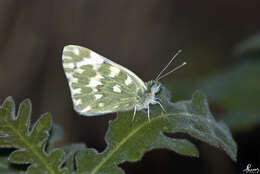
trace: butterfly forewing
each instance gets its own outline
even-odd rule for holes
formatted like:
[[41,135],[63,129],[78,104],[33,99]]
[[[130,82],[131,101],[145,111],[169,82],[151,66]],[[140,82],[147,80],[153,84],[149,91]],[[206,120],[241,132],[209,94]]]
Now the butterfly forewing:
[[81,114],[89,116],[94,115],[98,115],[106,113],[129,110],[134,108],[137,103],[137,95],[145,91],[146,87],[143,81],[134,74],[134,73],[120,65],[117,64],[108,59],[107,59],[88,49],[83,47],[72,45],[64,47],[63,54],[63,65],[70,89],[74,107],[75,110]]

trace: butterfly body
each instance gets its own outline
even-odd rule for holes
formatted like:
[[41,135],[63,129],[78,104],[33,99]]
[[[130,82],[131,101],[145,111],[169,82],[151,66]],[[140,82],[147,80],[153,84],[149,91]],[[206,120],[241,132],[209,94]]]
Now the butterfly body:
[[157,93],[158,93],[160,89],[160,86],[159,82],[154,81],[150,81],[145,83],[147,87],[147,88],[139,97],[138,103],[136,104],[137,108],[137,110],[147,109],[150,103],[151,104],[156,104],[156,97],[155,97]]
[[149,118],[149,104],[161,104],[156,100],[156,95],[160,89],[160,83],[153,80],[145,83],[135,74],[126,68],[86,48],[74,45],[69,45],[64,47],[62,56],[64,69],[69,85],[74,108],[79,114],[86,116],[96,116],[114,112],[134,110],[134,116],[136,111],[147,109]]

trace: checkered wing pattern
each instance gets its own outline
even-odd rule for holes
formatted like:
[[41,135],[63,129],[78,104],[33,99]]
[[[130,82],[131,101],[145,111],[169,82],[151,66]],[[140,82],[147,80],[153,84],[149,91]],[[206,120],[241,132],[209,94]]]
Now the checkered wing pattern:
[[69,85],[74,107],[75,110],[82,115],[88,116],[92,116],[121,111],[125,111],[133,109],[137,103],[138,94],[143,93],[146,89],[144,82],[132,72],[124,67],[86,48],[74,45],[64,46],[62,58],[64,69]]

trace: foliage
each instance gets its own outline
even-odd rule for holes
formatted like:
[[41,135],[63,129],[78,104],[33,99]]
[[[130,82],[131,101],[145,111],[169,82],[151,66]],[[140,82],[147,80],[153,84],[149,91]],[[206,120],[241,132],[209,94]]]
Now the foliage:
[[[189,96],[192,90],[200,89],[206,92],[208,96],[210,103],[212,103],[213,107],[218,108],[218,116],[225,119],[223,121],[227,123],[229,127],[232,131],[241,132],[246,130],[250,130],[260,125],[260,113],[258,101],[260,97],[260,83],[259,79],[258,74],[260,74],[260,60],[248,60],[242,62],[236,66],[232,67],[218,75],[209,76],[208,78],[199,80],[187,81],[182,83],[174,84],[169,83],[166,85],[169,90],[172,91],[174,100],[179,100],[183,97]],[[174,92],[178,90],[178,93]]]
[[97,173],[123,173],[121,169],[117,167],[117,164],[127,161],[136,161],[140,159],[144,153],[155,148],[166,148],[183,155],[198,156],[197,150],[193,144],[184,139],[180,139],[170,138],[164,135],[163,132],[171,133],[180,132],[187,133],[192,136],[210,144],[216,147],[222,148],[235,162],[236,158],[236,145],[232,138],[228,129],[223,122],[216,122],[210,112],[204,95],[200,92],[195,93],[191,101],[185,101],[174,103],[170,103],[166,97],[168,92],[164,89],[161,99],[166,107],[166,112],[162,112],[159,107],[154,107],[151,122],[147,122],[146,113],[138,113],[136,120],[132,125],[130,124],[131,120],[130,113],[119,113],[117,120],[110,122],[110,129],[107,133],[106,137],[106,141],[108,145],[105,151],[101,153],[97,153],[95,149],[88,149],[83,153],[80,154],[77,159],[78,172],[83,173],[85,172],[94,174]]
[[[136,161],[140,159],[144,153],[156,148],[166,148],[182,155],[186,155],[195,157],[199,156],[197,148],[189,141],[185,139],[170,138],[165,133],[174,133],[179,132],[186,133],[193,137],[222,149],[229,155],[232,160],[236,161],[236,156],[237,150],[236,145],[228,129],[223,122],[216,122],[209,110],[206,98],[202,93],[198,91],[194,93],[192,100],[173,103],[170,102],[170,96],[168,91],[164,87],[158,96],[167,112],[163,112],[159,106],[154,105],[151,109],[151,121],[147,121],[147,113],[143,112],[138,112],[135,120],[131,122],[133,112],[119,113],[117,118],[109,123],[109,128],[106,134],[105,139],[107,143],[107,147],[103,152],[99,153],[94,149],[87,148],[82,144],[74,144],[60,148],[54,148],[53,143],[61,138],[63,133],[60,127],[55,124],[51,131],[52,123],[50,114],[43,114],[35,124],[31,125],[30,120],[31,104],[29,100],[25,100],[20,106],[16,117],[15,114],[15,107],[12,97],[7,98],[0,109],[0,148],[15,148],[9,156],[8,160],[13,163],[20,164],[26,164],[30,167],[26,168],[26,173],[36,174],[47,173],[51,174],[66,173],[74,173],[78,174],[89,173],[93,174],[102,173],[111,173],[115,174],[124,173],[122,169],[118,167],[118,164],[128,161]],[[2,159],[6,170],[11,169],[7,166],[7,162]]]
[[64,152],[59,149],[53,149],[50,151],[45,151],[46,145],[46,141],[48,138],[52,123],[50,114],[44,114],[35,124],[31,126],[30,121],[31,108],[31,104],[29,100],[26,100],[20,105],[17,116],[15,116],[15,108],[13,99],[9,96],[4,102],[0,110],[0,147],[5,148],[17,148],[9,156],[9,160],[14,163],[21,164],[31,164],[26,171],[30,174],[40,173],[61,174],[66,173],[66,168],[61,168],[64,161]]

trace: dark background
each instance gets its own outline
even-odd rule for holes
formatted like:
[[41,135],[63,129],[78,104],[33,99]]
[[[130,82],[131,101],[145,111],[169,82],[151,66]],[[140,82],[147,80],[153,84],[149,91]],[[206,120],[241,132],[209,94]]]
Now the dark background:
[[[18,1],[12,0],[0,0],[0,7],[0,97],[1,101],[8,96],[12,96],[18,104],[25,98],[31,98],[33,105],[32,117],[35,121],[42,113],[51,112],[55,122],[63,127],[65,132],[64,140],[58,145],[65,145],[74,142],[85,142],[88,147],[92,147],[102,151],[105,147],[104,135],[108,125],[108,120],[114,118],[115,114],[92,118],[80,117],[73,110],[68,86],[63,71],[61,58],[62,50],[65,45],[72,44],[80,45],[91,49],[130,69],[145,81],[153,79],[179,48],[184,51],[175,62],[173,67],[186,60],[188,66],[169,76],[163,82],[177,93],[184,94],[177,99],[190,99],[193,89],[189,84],[205,82],[207,87],[207,80],[214,79],[219,74],[226,78],[225,72],[235,67],[242,66],[249,60],[254,64],[260,57],[257,50],[243,51],[238,45],[243,41],[260,31],[260,0],[242,1],[232,0],[228,1],[220,0],[211,1],[201,0],[194,1],[168,0],[145,0],[141,1],[133,0],[129,1],[117,0],[112,1],[90,0],[67,0],[59,1],[47,0],[43,1],[35,0]],[[120,165],[129,173],[190,173],[215,174],[219,173],[228,174],[242,173],[247,164],[251,163],[254,168],[260,168],[259,131],[259,125],[242,131],[232,130],[234,137],[238,144],[238,162],[234,164],[224,152],[196,140],[192,140],[198,145],[201,157],[197,159],[183,156],[166,150],[156,150],[146,153],[142,160],[136,163],[127,163]],[[259,83],[254,79],[254,85],[246,85],[251,76],[242,78],[236,85],[232,85],[223,94],[228,94],[241,85],[253,87],[254,91],[244,88],[233,95],[238,96],[247,92],[259,91]],[[232,106],[221,105],[222,101],[216,99],[219,95],[211,98],[211,108],[216,119],[224,119],[225,109]],[[259,101],[244,97],[236,100],[250,102],[256,105],[254,112],[259,119]],[[205,91],[206,95],[210,95],[216,91],[211,88]],[[237,71],[236,78],[240,78],[244,72]],[[222,84],[221,79],[213,83]],[[245,120],[248,115],[243,115]],[[242,113],[238,110],[234,109],[238,113]],[[260,65],[256,69],[260,69]]]

